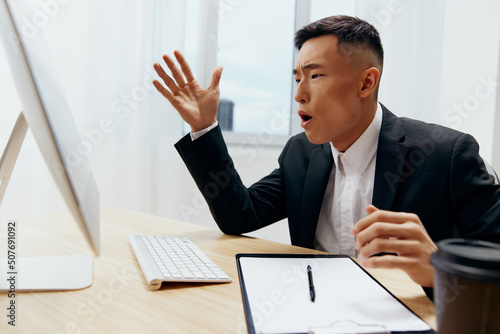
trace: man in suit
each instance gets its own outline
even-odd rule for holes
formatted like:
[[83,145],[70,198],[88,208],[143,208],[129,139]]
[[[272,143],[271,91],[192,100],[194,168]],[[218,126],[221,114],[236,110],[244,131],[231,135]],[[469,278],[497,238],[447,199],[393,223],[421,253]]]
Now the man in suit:
[[429,261],[431,254],[438,249],[435,242],[445,238],[464,237],[500,242],[500,190],[486,171],[484,164],[478,153],[478,145],[471,136],[443,127],[398,117],[378,102],[378,91],[383,65],[383,51],[378,32],[368,23],[357,18],[335,15],[310,24],[296,33],[295,42],[299,55],[293,72],[297,85],[295,99],[299,104],[298,112],[304,132],[291,138],[279,158],[279,168],[248,188],[243,185],[229,155],[216,120],[222,67],[214,69],[210,87],[203,89],[196,81],[182,55],[174,51],[180,70],[168,55],[163,58],[171,73],[171,77],[156,63],[155,68],[167,88],[157,81],[153,84],[177,110],[181,116],[191,127],[192,132],[177,143],[176,147],[204,196],[217,223],[224,233],[239,234],[255,230],[287,217],[292,244],[356,257],[366,267],[401,268],[416,282],[424,287],[433,287],[433,268]]

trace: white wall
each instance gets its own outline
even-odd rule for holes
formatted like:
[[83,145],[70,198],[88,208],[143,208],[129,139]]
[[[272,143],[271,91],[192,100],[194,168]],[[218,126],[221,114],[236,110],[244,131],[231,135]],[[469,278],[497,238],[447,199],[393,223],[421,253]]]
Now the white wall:
[[[493,137],[495,132],[499,132],[500,128],[494,129],[496,106],[500,101],[497,101],[500,40],[500,2],[495,0],[481,1],[455,0],[446,2],[444,24],[443,53],[441,65],[440,109],[440,123],[458,130],[472,134],[480,144],[480,151],[483,158],[491,163],[495,154],[498,158],[500,146],[493,152]],[[500,172],[500,165],[498,161],[495,169]]]

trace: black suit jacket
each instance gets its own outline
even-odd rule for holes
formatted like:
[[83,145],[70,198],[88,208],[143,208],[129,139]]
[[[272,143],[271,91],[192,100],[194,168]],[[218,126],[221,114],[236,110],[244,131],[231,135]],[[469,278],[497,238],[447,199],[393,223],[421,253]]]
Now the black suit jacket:
[[[486,170],[478,151],[478,145],[472,136],[444,127],[404,118],[398,118],[383,106],[383,117],[377,152],[375,178],[372,203],[380,209],[415,213],[419,216],[432,239],[436,242],[442,239],[455,237],[472,238],[500,242],[500,190]],[[216,128],[195,141],[191,141],[189,135],[178,141],[176,147],[208,203],[215,220],[223,232],[230,234],[240,234],[255,230],[287,217],[292,244],[312,248],[321,205],[333,162],[330,144],[316,145],[310,143],[304,133],[294,136],[288,141],[279,158],[279,167],[270,174],[248,188],[244,186],[235,169],[224,142],[220,129]]]

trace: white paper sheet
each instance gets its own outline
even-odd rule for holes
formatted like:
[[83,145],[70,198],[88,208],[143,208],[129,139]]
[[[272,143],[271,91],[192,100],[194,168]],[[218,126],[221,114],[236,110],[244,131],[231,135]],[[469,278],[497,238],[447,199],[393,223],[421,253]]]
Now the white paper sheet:
[[[314,258],[245,257],[240,257],[240,262],[242,274],[254,325],[257,333],[287,333],[308,332],[316,328],[319,333],[321,328],[327,327],[334,323],[338,323],[331,329],[351,323],[362,325],[372,325],[372,329],[364,329],[373,332],[375,327],[386,331],[430,331],[430,327],[402,304],[369,276],[349,258],[344,257]],[[313,280],[316,294],[315,302],[311,301],[307,271],[308,264],[312,267]]]

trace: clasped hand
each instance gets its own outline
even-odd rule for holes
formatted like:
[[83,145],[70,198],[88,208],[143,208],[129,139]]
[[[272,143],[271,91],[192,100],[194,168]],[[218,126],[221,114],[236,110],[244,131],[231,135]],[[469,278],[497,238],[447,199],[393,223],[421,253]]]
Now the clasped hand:
[[222,73],[222,67],[216,67],[212,75],[211,84],[207,89],[203,89],[195,79],[189,66],[182,54],[178,51],[174,51],[174,55],[180,67],[180,71],[168,54],[163,56],[163,60],[171,72],[171,77],[166,73],[160,64],[155,63],[154,68],[159,76],[163,80],[164,86],[157,80],[152,81],[155,87],[170,103],[178,112],[184,121],[188,123],[191,127],[192,132],[199,131],[208,127],[216,122],[219,99],[219,84]]
[[[366,209],[368,216],[359,220],[352,229],[351,233],[356,236],[355,247],[359,252],[358,259],[362,265],[368,268],[398,268],[404,270],[410,277],[414,281],[422,286],[432,287],[434,279],[434,269],[430,262],[431,254],[436,251],[437,247],[428,234],[418,216],[414,214],[380,210],[370,204]],[[372,256],[380,253],[391,253],[386,255]]]

